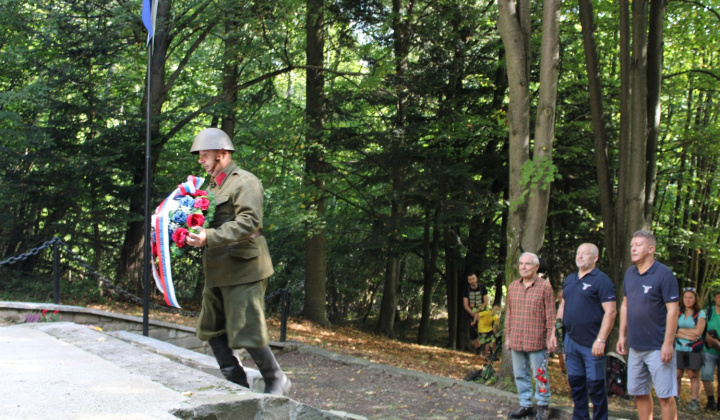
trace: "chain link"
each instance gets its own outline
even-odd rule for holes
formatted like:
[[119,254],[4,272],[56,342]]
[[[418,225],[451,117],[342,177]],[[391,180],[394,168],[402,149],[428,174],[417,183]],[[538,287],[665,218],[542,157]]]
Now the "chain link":
[[[93,275],[100,279],[103,285],[121,296],[144,307],[144,300],[116,285],[109,279],[99,272],[71,250],[70,246],[56,236],[52,239],[47,241],[40,246],[27,252],[0,262],[0,266],[7,264],[13,264],[36,255],[41,251],[56,243],[64,247],[65,251],[78,263],[86,269]],[[165,312],[184,316],[195,317],[199,316],[199,312],[192,312],[174,308],[170,308],[149,302],[149,307]],[[281,294],[285,289],[279,289],[264,298],[267,301]]]
[[36,255],[41,251],[57,242],[63,242],[58,237],[54,237],[54,238],[42,244],[42,245],[27,252],[14,257],[11,257],[3,261],[0,261],[0,266],[5,265],[13,264],[17,262],[22,261],[32,256]]

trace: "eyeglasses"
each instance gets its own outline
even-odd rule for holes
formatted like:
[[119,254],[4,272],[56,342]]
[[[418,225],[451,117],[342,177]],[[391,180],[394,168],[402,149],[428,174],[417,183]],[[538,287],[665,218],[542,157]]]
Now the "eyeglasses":
[[684,291],[688,291],[695,292],[696,290],[696,289],[691,287],[687,287],[682,290]]

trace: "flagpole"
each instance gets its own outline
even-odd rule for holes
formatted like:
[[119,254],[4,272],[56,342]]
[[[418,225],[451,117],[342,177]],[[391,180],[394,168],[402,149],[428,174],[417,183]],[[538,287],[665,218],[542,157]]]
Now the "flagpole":
[[144,251],[143,262],[143,336],[149,336],[149,281],[151,258],[150,248],[151,236],[150,188],[151,168],[151,67],[152,43],[148,43],[147,83],[146,106],[146,136],[145,159],[145,198],[144,202],[145,214]]

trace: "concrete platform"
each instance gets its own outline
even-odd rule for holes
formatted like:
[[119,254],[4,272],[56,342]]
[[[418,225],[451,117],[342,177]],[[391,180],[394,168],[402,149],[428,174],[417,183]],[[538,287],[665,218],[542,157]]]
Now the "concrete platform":
[[[287,398],[256,393],[209,373],[217,370],[214,358],[146,337],[122,331],[105,333],[90,326],[64,322],[31,323],[0,327],[0,419],[166,419],[336,419],[359,418],[350,414],[320,410]],[[263,385],[256,370],[248,373],[253,380],[255,389],[262,389]]]

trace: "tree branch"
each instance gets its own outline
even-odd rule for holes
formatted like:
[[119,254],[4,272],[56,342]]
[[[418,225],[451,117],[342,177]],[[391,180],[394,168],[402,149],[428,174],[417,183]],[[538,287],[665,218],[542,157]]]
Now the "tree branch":
[[676,76],[685,74],[690,73],[699,73],[708,75],[718,80],[720,80],[720,75],[718,75],[710,71],[698,69],[693,69],[689,70],[675,73],[669,75],[663,76],[663,79],[668,79]]
[[672,0],[671,2],[687,3],[702,7],[706,10],[712,12],[720,21],[720,13],[719,13],[713,9],[708,6],[706,6],[700,2],[699,1],[689,0]]

